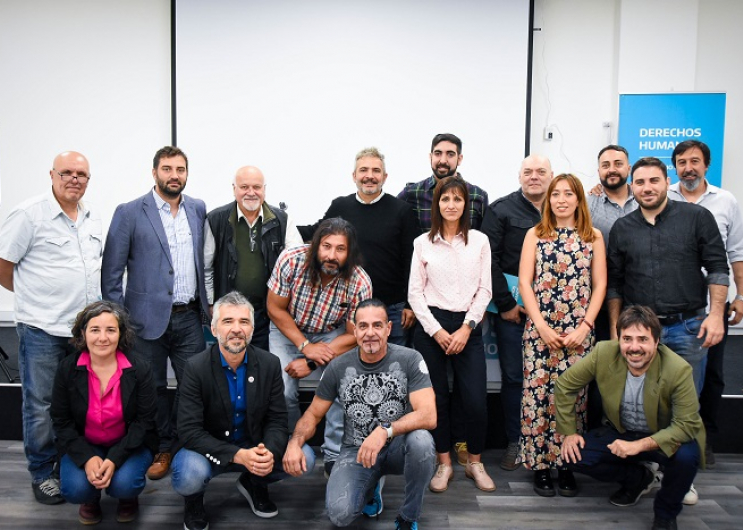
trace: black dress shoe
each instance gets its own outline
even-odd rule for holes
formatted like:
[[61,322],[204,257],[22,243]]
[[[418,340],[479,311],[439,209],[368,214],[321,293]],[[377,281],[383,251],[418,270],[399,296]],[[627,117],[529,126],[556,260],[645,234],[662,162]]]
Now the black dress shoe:
[[545,497],[552,497],[556,495],[551,476],[550,469],[546,470],[536,470],[534,473],[534,491],[539,495]]
[[561,496],[568,497],[575,497],[579,491],[572,471],[565,469],[558,469],[558,491]]

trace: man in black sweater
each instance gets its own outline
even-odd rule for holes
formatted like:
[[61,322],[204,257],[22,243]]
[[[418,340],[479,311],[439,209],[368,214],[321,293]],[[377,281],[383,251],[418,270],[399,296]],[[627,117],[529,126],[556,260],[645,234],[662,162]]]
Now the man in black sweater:
[[518,467],[516,460],[520,431],[523,374],[522,363],[523,358],[522,343],[526,312],[515,298],[511,286],[517,284],[522,246],[527,231],[541,221],[541,207],[546,195],[549,184],[553,177],[550,161],[544,156],[532,155],[523,160],[519,173],[520,189],[495,201],[487,207],[481,229],[490,238],[493,300],[499,312],[494,319],[501,375],[501,396],[508,447],[500,462],[501,469],[513,470]]
[[394,324],[388,342],[406,346],[408,341],[408,331],[415,324],[415,316],[407,304],[408,279],[415,237],[420,234],[420,228],[412,206],[384,192],[382,188],[387,178],[384,156],[376,147],[362,149],[356,156],[355,169],[352,176],[358,190],[354,194],[334,199],[322,219],[314,225],[298,227],[304,240],[310,239],[320,222],[329,218],[340,217],[352,224],[357,232],[358,242],[363,258],[363,267],[371,279],[375,297],[386,303],[390,321]]

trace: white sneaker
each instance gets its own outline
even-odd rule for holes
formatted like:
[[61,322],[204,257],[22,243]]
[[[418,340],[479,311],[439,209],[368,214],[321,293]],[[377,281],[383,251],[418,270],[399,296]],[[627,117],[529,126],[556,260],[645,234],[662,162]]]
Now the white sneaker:
[[685,495],[682,502],[685,505],[693,505],[697,504],[699,498],[696,490],[693,484],[692,484],[689,490]]

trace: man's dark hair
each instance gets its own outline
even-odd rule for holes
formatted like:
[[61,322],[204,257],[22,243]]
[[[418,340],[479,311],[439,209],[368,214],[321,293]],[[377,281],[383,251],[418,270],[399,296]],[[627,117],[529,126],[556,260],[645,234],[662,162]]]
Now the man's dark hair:
[[85,332],[91,319],[95,318],[104,313],[110,313],[116,318],[119,330],[119,335],[118,349],[127,354],[131,352],[134,346],[135,340],[135,333],[130,322],[127,311],[121,305],[108,301],[97,301],[87,306],[77,314],[72,330],[72,336],[70,342],[77,352],[87,350],[87,345],[85,336]]
[[634,180],[634,174],[637,169],[644,167],[657,167],[661,169],[663,176],[667,178],[667,169],[666,164],[659,159],[654,157],[643,157],[636,161],[632,167],[631,172],[632,177]]
[[672,156],[672,162],[674,167],[676,167],[676,159],[678,155],[680,155],[693,148],[699,148],[702,152],[705,166],[708,167],[711,161],[711,153],[709,147],[703,142],[696,140],[685,140],[677,145],[673,151]]
[[429,233],[429,238],[432,242],[437,234],[443,236],[443,217],[441,214],[439,202],[442,195],[451,190],[457,195],[460,195],[464,200],[464,208],[462,216],[459,220],[459,224],[458,228],[462,233],[466,245],[468,242],[468,233],[471,224],[470,213],[470,200],[469,191],[464,180],[456,177],[450,176],[439,180],[434,190],[434,194],[431,209],[431,229]]
[[389,320],[389,316],[388,314],[387,307],[380,299],[376,298],[369,298],[362,301],[358,304],[354,313],[354,323],[356,320],[356,316],[359,310],[370,307],[380,308],[384,310],[386,319]]
[[454,135],[450,133],[442,133],[438,134],[433,138],[431,148],[431,152],[433,152],[436,146],[443,141],[447,141],[452,143],[456,146],[457,150],[457,155],[462,154],[462,143],[461,139]]
[[157,151],[153,159],[153,169],[157,169],[161,158],[171,158],[177,156],[181,156],[184,158],[186,165],[186,170],[188,170],[188,159],[186,155],[182,150],[177,147],[171,146],[166,146]]
[[612,150],[621,152],[625,154],[627,158],[628,161],[629,159],[629,154],[627,150],[623,147],[618,145],[612,144],[606,146],[599,151],[597,159],[600,159],[601,155],[605,152],[609,150]]
[[623,310],[620,315],[616,325],[617,331],[617,335],[620,339],[623,330],[633,326],[643,327],[649,329],[654,340],[659,341],[662,327],[658,318],[652,309],[646,306],[636,305],[631,305]]
[[339,217],[324,220],[315,232],[307,252],[307,256],[305,265],[306,269],[310,271],[310,276],[313,283],[320,281],[321,267],[318,257],[319,250],[321,242],[325,237],[332,235],[342,235],[346,237],[347,243],[347,258],[345,264],[341,265],[339,276],[348,281],[352,277],[355,267],[361,266],[362,260],[355,229],[350,223]]

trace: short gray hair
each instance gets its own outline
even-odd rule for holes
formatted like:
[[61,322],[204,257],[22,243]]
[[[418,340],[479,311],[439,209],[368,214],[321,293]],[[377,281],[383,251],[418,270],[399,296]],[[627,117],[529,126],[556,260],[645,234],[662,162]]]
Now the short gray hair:
[[247,298],[244,295],[237,291],[231,291],[220,298],[214,303],[211,323],[212,327],[216,327],[216,325],[219,320],[220,310],[223,305],[242,307],[247,307],[250,312],[250,316],[251,324],[254,325],[254,308]]
[[[374,147],[368,147],[363,149],[356,154],[355,161],[355,165],[360,158],[367,157],[378,158],[382,163],[382,169],[385,174],[386,172],[385,156],[380,152],[378,148]],[[354,167],[354,173],[356,168]]]

